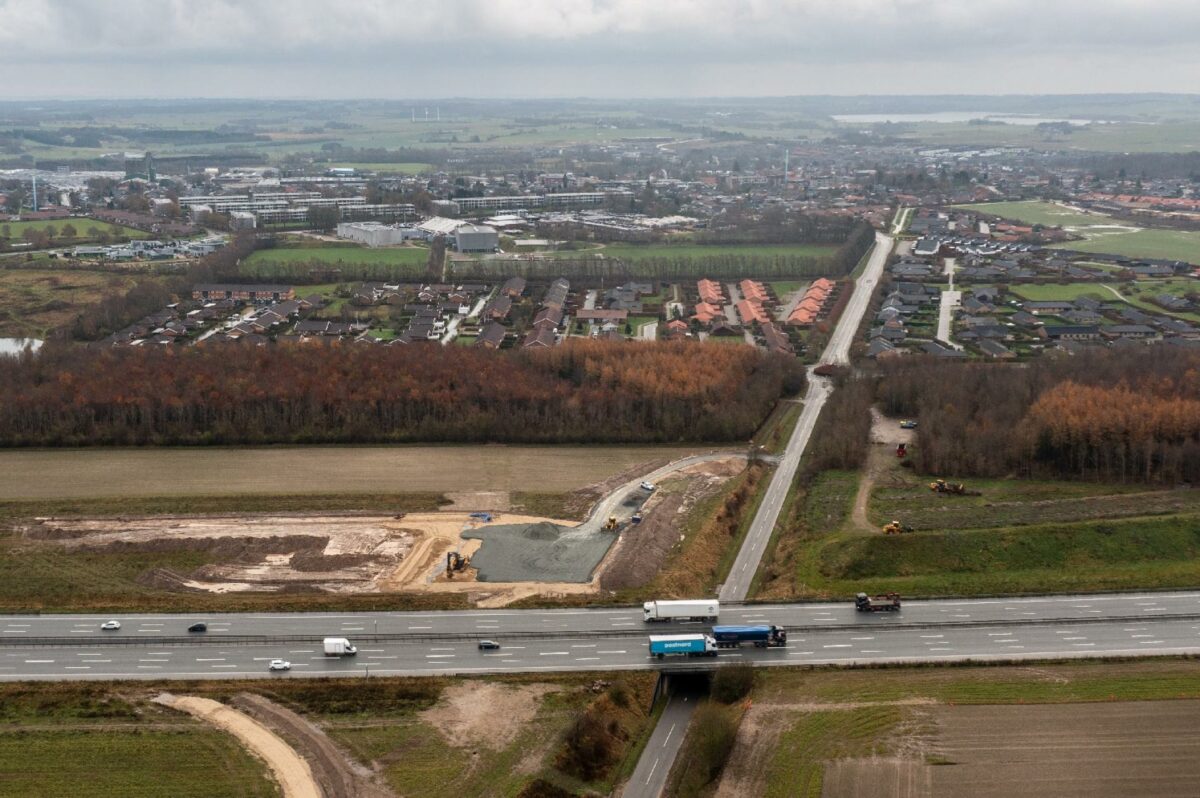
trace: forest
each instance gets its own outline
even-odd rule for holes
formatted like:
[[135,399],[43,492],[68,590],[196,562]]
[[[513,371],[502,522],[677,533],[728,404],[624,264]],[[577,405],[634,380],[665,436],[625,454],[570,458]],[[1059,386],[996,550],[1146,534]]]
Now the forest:
[[744,441],[750,438],[780,396],[802,390],[805,374],[796,359],[767,355],[748,347],[714,346],[686,342],[637,344],[581,341],[543,351],[486,352],[460,347],[327,345],[257,347],[232,343],[192,347],[98,349],[49,343],[36,355],[0,359],[0,446],[36,446],[365,442],[431,442],[590,443]]
[[1200,481],[1200,352],[1158,345],[1134,352],[1104,350],[1063,358],[1043,358],[1018,367],[983,364],[955,364],[923,359],[884,364],[877,394],[885,414],[918,419],[918,444],[913,451],[914,465],[927,474],[993,477],[1007,475],[1171,484]]

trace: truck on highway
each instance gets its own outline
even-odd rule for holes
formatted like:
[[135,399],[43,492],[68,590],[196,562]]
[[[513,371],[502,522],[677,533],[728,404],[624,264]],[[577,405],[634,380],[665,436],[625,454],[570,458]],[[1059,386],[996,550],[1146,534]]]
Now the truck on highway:
[[856,610],[860,612],[883,612],[898,611],[902,608],[899,594],[893,592],[881,595],[871,596],[861,592],[856,595],[855,604]]
[[324,638],[323,645],[325,656],[334,656],[338,657],[349,656],[355,656],[357,653],[357,649],[347,638]]
[[677,600],[644,602],[643,606],[645,622],[666,622],[678,620],[715,621],[719,613],[719,602],[715,599],[709,600]]
[[712,635],[720,648],[734,648],[739,647],[746,642],[751,642],[756,647],[762,648],[771,647],[782,647],[787,645],[787,631],[781,627],[774,625],[721,625],[712,627]]
[[716,657],[718,652],[718,646],[712,635],[698,634],[664,635],[650,635],[649,640],[649,654],[662,660],[666,655],[683,655],[691,657],[701,656]]

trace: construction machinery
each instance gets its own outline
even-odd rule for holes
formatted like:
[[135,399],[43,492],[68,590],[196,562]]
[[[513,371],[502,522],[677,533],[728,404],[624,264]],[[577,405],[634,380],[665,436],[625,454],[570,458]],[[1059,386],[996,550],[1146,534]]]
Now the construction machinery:
[[899,594],[892,592],[880,595],[872,596],[860,592],[856,595],[855,602],[856,610],[860,612],[895,612],[901,610],[901,600]]
[[897,444],[896,451],[896,458],[902,458],[906,457],[907,452],[905,443],[902,442]]
[[488,512],[473,512],[469,514],[469,519],[480,521],[484,523],[491,523],[493,520],[493,515]]
[[893,520],[880,529],[886,535],[892,535],[910,533],[914,531],[913,527],[903,524],[897,520]]
[[967,494],[964,483],[952,483],[942,479],[938,479],[933,482],[929,483],[929,489],[933,492],[942,494],[963,495]]
[[615,531],[618,527],[618,521],[616,516],[610,516],[602,527],[604,531]]
[[447,553],[446,568],[446,578],[453,579],[454,573],[462,571],[468,567],[470,560],[455,550]]
[[640,524],[643,519],[643,515],[641,511],[636,511],[632,516],[630,520],[632,524]]

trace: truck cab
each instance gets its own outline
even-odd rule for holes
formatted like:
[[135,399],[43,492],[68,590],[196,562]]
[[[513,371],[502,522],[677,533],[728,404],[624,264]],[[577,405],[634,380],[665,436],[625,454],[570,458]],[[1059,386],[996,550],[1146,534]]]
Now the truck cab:
[[860,612],[890,612],[899,611],[901,607],[901,602],[899,594],[893,592],[880,595],[872,596],[860,592],[855,597],[855,609]]

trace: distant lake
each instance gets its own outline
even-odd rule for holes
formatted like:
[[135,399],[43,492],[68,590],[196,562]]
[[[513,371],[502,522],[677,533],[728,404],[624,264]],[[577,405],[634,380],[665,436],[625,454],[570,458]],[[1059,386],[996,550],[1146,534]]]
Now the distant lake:
[[947,112],[907,114],[863,114],[835,115],[831,118],[840,123],[863,124],[890,123],[965,123],[974,120],[984,120],[1016,125],[1031,126],[1044,123],[1068,123],[1073,125],[1102,124],[1112,123],[1102,120],[1043,117],[1034,115],[1019,115],[988,112],[956,112]]
[[43,341],[38,339],[12,338],[0,338],[0,355],[5,355],[14,356],[20,354],[26,347],[30,347],[35,351],[42,346]]

